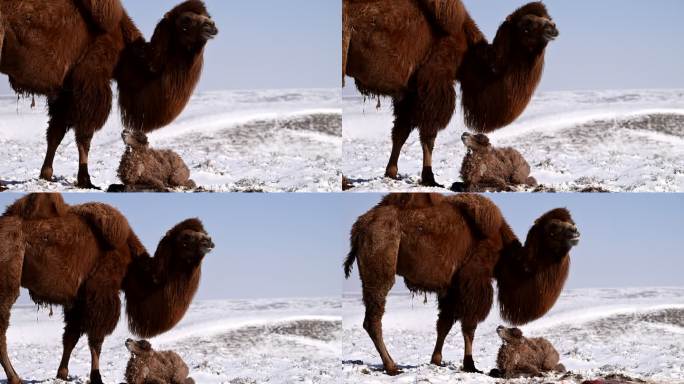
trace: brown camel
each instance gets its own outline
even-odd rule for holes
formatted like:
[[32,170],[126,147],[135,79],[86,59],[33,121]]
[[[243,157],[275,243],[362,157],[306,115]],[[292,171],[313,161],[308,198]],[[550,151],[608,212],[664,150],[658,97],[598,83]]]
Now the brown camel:
[[161,192],[165,192],[178,187],[193,189],[197,185],[189,178],[190,170],[180,156],[172,150],[162,150],[150,148],[147,137],[142,131],[137,130],[125,129],[122,134],[122,139],[126,145],[126,149],[123,155],[117,172],[127,191],[134,191],[150,189]]
[[565,367],[559,363],[559,355],[557,351],[547,339],[543,338],[528,338],[524,337],[522,331],[517,328],[507,328],[500,325],[497,329],[497,333],[501,338],[503,342],[497,355],[497,368],[490,373],[491,376],[508,378],[529,377],[541,376],[543,372],[555,371],[556,372],[565,372]]
[[512,187],[520,185],[537,186],[536,178],[530,176],[530,166],[521,154],[512,147],[494,148],[486,135],[482,134],[473,135],[467,132],[462,135],[462,141],[468,149],[461,166],[461,176],[463,180],[463,190],[470,192],[501,191],[512,190]]
[[131,353],[131,357],[127,365],[125,376],[127,384],[158,384],[162,383],[177,384],[195,384],[194,380],[188,376],[189,370],[186,364],[178,354],[172,351],[155,351],[149,342],[145,340],[135,341],[129,338],[126,342],[126,347]]
[[526,241],[523,246],[506,222],[497,206],[484,196],[472,194],[445,196],[437,194],[390,194],[375,207],[360,217],[353,226],[351,233],[351,249],[344,264],[345,274],[349,277],[354,261],[358,262],[366,311],[363,325],[381,356],[386,372],[392,376],[400,372],[387,350],[383,340],[381,323],[387,295],[395,282],[395,275],[402,276],[408,288],[415,292],[434,292],[438,295],[439,315],[437,326],[437,340],[431,360],[433,364],[441,365],[443,343],[453,324],[460,320],[465,346],[463,364],[465,372],[477,372],[472,355],[472,345],[477,325],[487,317],[493,301],[492,279],[497,279],[499,304],[502,317],[513,324],[523,324],[541,317],[552,307],[560,294],[569,270],[569,250],[579,242],[579,233],[567,209],[555,209],[538,218],[528,233]]
[[512,13],[501,25],[492,44],[488,43],[460,0],[343,0],[343,73],[354,78],[358,90],[365,95],[384,95],[392,98],[395,118],[392,133],[393,145],[385,176],[397,179],[399,157],[402,147],[413,129],[418,128],[423,151],[422,185],[441,186],[435,182],[432,170],[432,153],[438,132],[447,126],[455,109],[456,97],[454,82],[460,81],[465,122],[468,127],[480,132],[489,132],[509,124],[521,114],[529,102],[539,82],[543,69],[545,48],[549,42],[558,36],[558,31],[542,2],[529,3]]
[[122,214],[112,207],[104,204],[93,203],[71,206],[67,205],[59,194],[32,194],[21,198],[8,208],[0,220],[0,270],[4,271],[0,279],[0,362],[6,373],[9,384],[20,384],[21,380],[13,368],[7,351],[6,332],[9,325],[11,307],[19,295],[20,287],[28,288],[31,299],[38,304],[62,305],[64,314],[63,354],[56,377],[67,381],[70,355],[82,335],[87,334],[92,359],[91,363],[90,382],[94,384],[102,383],[99,367],[99,357],[104,338],[113,332],[119,320],[121,304],[119,296],[120,291],[124,291],[129,329],[136,335],[147,338],[166,332],[182,319],[199,285],[202,259],[215,246],[198,219],[188,219],[176,225],[160,240],[154,257],[150,257]]
[[13,89],[19,94],[39,94],[47,97],[50,120],[47,131],[47,150],[40,177],[51,181],[53,174],[53,162],[56,151],[68,129],[74,129],[79,156],[78,187],[93,188],[88,171],[88,154],[93,134],[103,126],[109,115],[112,99],[110,81],[115,80],[118,85],[120,111],[124,126],[148,132],[167,125],[177,117],[186,105],[199,79],[203,63],[204,45],[218,32],[202,1],[188,0],[174,8],[158,23],[150,42],[146,41],[117,0],[3,0],[0,4],[0,72],[7,74]]

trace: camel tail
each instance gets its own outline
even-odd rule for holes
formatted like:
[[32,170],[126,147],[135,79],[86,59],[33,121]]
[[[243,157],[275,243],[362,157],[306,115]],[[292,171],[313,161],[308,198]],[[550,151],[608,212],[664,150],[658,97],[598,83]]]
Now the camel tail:
[[352,230],[350,242],[350,250],[346,258],[344,265],[345,278],[349,278],[351,274],[353,267],[354,262],[356,261],[359,247],[358,245],[360,241],[360,236],[355,224]]

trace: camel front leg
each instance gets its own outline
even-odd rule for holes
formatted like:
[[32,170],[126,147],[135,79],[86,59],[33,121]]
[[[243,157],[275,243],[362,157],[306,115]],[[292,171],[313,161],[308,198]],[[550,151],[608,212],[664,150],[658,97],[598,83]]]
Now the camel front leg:
[[423,186],[444,188],[444,186],[436,182],[434,176],[432,168],[432,156],[434,148],[436,138],[436,134],[425,134],[424,135],[422,131],[420,136],[423,153],[423,166],[421,178],[421,183]]
[[477,324],[470,324],[462,323],[462,332],[464,339],[464,349],[463,370],[466,372],[478,373],[482,373],[482,371],[478,370],[475,366],[472,354],[472,345],[474,340]]
[[52,181],[53,175],[53,163],[56,152],[64,137],[68,129],[64,114],[64,96],[60,96],[55,99],[49,101],[49,105],[50,119],[46,135],[47,141],[47,148],[43,164],[41,168],[40,178],[48,181]]
[[455,303],[453,294],[450,292],[442,297],[438,297],[439,309],[439,315],[437,323],[437,338],[431,360],[431,363],[435,365],[442,365],[442,349],[446,338],[452,328],[455,321]]
[[82,333],[80,319],[82,315],[81,312],[80,304],[77,304],[69,310],[65,310],[64,316],[65,320],[65,327],[63,337],[63,352],[62,356],[56,377],[61,380],[68,381],[69,370],[68,368],[71,355],[80,338]]
[[103,342],[104,338],[94,338],[89,336],[88,341],[91,354],[91,361],[90,384],[103,384],[100,372],[99,365],[99,361]]
[[80,135],[78,133],[76,138],[79,156],[79,164],[77,180],[77,185],[79,188],[92,189],[100,189],[93,185],[90,178],[88,167],[88,160],[90,147],[92,138],[92,134],[88,135]]
[[413,128],[410,121],[409,112],[409,108],[412,108],[412,103],[409,97],[399,100],[393,100],[395,118],[392,133],[392,151],[386,168],[385,177],[396,179],[398,178],[398,163],[401,151]]

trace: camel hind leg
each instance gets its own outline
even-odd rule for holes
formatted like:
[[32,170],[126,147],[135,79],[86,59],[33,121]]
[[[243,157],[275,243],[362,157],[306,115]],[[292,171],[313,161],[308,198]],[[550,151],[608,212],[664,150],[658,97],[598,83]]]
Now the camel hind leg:
[[397,262],[400,240],[400,232],[396,216],[391,210],[377,212],[376,216],[357,230],[362,231],[359,241],[357,255],[359,273],[362,283],[363,300],[365,307],[365,316],[363,325],[381,357],[386,372],[390,375],[395,375],[401,372],[389,354],[383,339],[382,324],[382,318],[385,311],[386,297],[394,284],[397,270]]
[[477,325],[486,319],[490,311],[493,301],[493,289],[490,278],[493,274],[487,266],[493,264],[488,260],[496,255],[495,247],[493,247],[485,240],[476,245],[472,256],[458,273],[459,316],[461,323],[461,328],[464,341],[463,371],[468,372],[483,373],[475,367],[473,356],[473,344]]
[[7,347],[6,332],[9,326],[9,322],[11,313],[11,308],[19,296],[21,283],[21,275],[23,266],[24,244],[21,228],[21,221],[15,218],[0,218],[0,270],[2,273],[0,276],[0,362],[5,372],[8,384],[20,384],[21,380],[13,367],[9,358]]

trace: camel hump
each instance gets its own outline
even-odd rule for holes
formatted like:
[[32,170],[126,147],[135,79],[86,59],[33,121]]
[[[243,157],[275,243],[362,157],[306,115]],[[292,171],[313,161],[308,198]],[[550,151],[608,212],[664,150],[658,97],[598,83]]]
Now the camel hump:
[[464,24],[468,18],[466,10],[461,0],[420,0],[423,11],[429,20],[439,29],[443,32],[449,35],[455,35],[464,32]]
[[124,10],[120,0],[78,0],[88,13],[93,22],[101,29],[106,32],[110,32],[116,29],[119,25],[124,14]]
[[478,194],[460,194],[453,197],[452,200],[458,207],[465,217],[468,223],[478,236],[485,237],[489,237],[500,232],[502,227],[505,223],[502,213],[496,205],[488,198]]
[[7,208],[4,214],[6,216],[12,216],[19,217],[26,220],[38,220],[64,216],[70,207],[64,201],[62,195],[55,193],[31,193],[17,200]]
[[70,207],[72,213],[82,217],[90,224],[91,228],[97,232],[108,245],[115,247],[134,244],[128,244],[131,231],[128,221],[118,210],[108,205],[100,203],[87,203]]
[[441,203],[446,198],[442,195],[437,193],[391,193],[384,197],[378,205],[379,206],[393,206],[402,209],[416,209],[432,207]]

